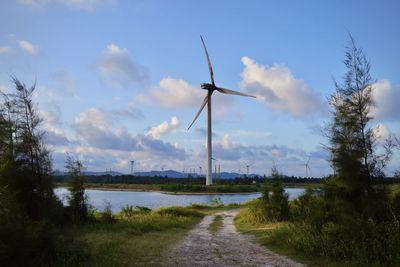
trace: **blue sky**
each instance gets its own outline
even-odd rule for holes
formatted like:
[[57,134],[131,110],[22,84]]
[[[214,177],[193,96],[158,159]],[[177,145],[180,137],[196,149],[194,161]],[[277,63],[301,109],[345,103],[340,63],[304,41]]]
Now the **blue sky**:
[[[139,1],[105,0],[7,0],[0,3],[0,90],[6,91],[13,87],[9,77],[12,73],[29,86],[37,79],[37,91],[35,97],[47,131],[46,139],[53,153],[55,169],[63,169],[66,152],[80,158],[88,170],[99,171],[110,169],[127,173],[130,169],[129,160],[136,160],[135,171],[141,171],[164,168],[184,171],[201,166],[205,169],[205,142],[206,118],[204,112],[190,131],[186,130],[197,111],[206,93],[198,85],[209,80],[208,69],[199,35],[204,35],[213,65],[217,85],[257,95],[255,99],[213,94],[213,133],[214,156],[223,171],[246,171],[246,165],[251,165],[250,172],[269,175],[273,161],[284,174],[306,176],[305,163],[310,156],[311,174],[317,177],[331,173],[326,153],[321,146],[327,142],[320,131],[329,120],[329,109],[326,99],[334,92],[333,78],[340,80],[345,71],[342,61],[350,32],[372,63],[372,74],[376,81],[374,96],[378,106],[372,111],[376,118],[369,126],[379,128],[379,135],[383,138],[389,135],[400,135],[400,108],[397,103],[400,96],[400,55],[398,47],[400,35],[399,1]],[[399,157],[396,153],[387,170],[388,174],[400,168]]]

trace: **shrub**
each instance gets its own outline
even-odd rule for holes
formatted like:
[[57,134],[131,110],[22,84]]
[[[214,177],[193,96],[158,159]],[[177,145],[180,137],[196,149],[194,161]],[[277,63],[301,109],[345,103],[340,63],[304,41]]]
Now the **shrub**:
[[199,212],[194,210],[192,210],[182,207],[168,207],[166,208],[161,208],[155,211],[157,213],[161,215],[181,216],[184,217],[200,217],[204,216]]
[[112,207],[110,202],[105,202],[105,206],[103,212],[100,213],[100,216],[101,220],[107,223],[113,223],[115,222],[115,218],[112,212]]

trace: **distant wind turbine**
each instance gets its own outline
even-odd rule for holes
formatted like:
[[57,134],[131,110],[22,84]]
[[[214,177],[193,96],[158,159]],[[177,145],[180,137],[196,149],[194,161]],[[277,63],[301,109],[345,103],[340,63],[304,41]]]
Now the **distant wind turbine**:
[[311,172],[309,164],[310,160],[310,157],[308,157],[307,161],[304,165],[306,170],[306,178],[310,177],[309,176],[310,171]]
[[206,96],[203,101],[199,110],[194,119],[188,128],[188,131],[196,120],[206,105],[207,105],[207,154],[207,168],[206,181],[206,185],[212,185],[212,142],[211,138],[212,132],[211,117],[211,96],[214,91],[217,91],[224,94],[229,94],[243,96],[252,97],[256,97],[236,91],[215,86],[214,75],[210,58],[205,44],[202,36],[200,36],[204,49],[208,64],[210,75],[211,80],[211,84],[209,83],[202,83],[201,88],[208,91]]
[[246,164],[247,177],[248,175],[249,177],[249,171],[250,167],[254,164],[253,163],[251,164]]

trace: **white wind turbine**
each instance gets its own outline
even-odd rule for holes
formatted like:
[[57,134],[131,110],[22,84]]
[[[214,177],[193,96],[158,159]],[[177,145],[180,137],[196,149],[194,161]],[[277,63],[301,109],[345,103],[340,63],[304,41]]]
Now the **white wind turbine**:
[[211,84],[209,83],[205,83],[201,84],[201,88],[208,91],[206,97],[205,97],[199,110],[194,119],[188,128],[188,131],[196,120],[206,105],[207,105],[207,155],[208,153],[207,163],[206,185],[212,185],[212,144],[211,135],[212,131],[211,118],[211,96],[214,91],[217,91],[224,94],[229,94],[243,96],[252,97],[256,97],[250,95],[235,91],[219,87],[216,86],[214,80],[214,75],[211,63],[206,46],[202,37],[200,36],[205,52],[208,64],[210,75],[211,80]]
[[310,156],[309,156],[306,163],[304,164],[306,172],[306,176],[307,176],[306,178],[310,177],[309,176],[309,174],[311,171],[309,164],[310,160]]

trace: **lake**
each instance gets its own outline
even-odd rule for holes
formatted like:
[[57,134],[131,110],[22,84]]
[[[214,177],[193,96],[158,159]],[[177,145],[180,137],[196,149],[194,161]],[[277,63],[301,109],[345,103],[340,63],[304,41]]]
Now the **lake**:
[[[107,202],[111,203],[112,211],[115,213],[119,212],[125,205],[142,206],[147,207],[151,209],[168,206],[188,206],[195,203],[200,204],[212,204],[213,199],[219,198],[223,204],[238,203],[242,203],[261,196],[261,193],[247,194],[216,194],[194,195],[184,195],[166,194],[158,192],[144,192],[122,191],[115,191],[87,189],[85,191],[88,198],[88,202],[99,210],[103,210]],[[305,189],[301,188],[285,188],[285,190],[289,195],[289,199],[294,199],[304,193]],[[67,204],[67,199],[69,195],[67,188],[60,187],[55,189],[56,195],[62,200],[64,204]]]

